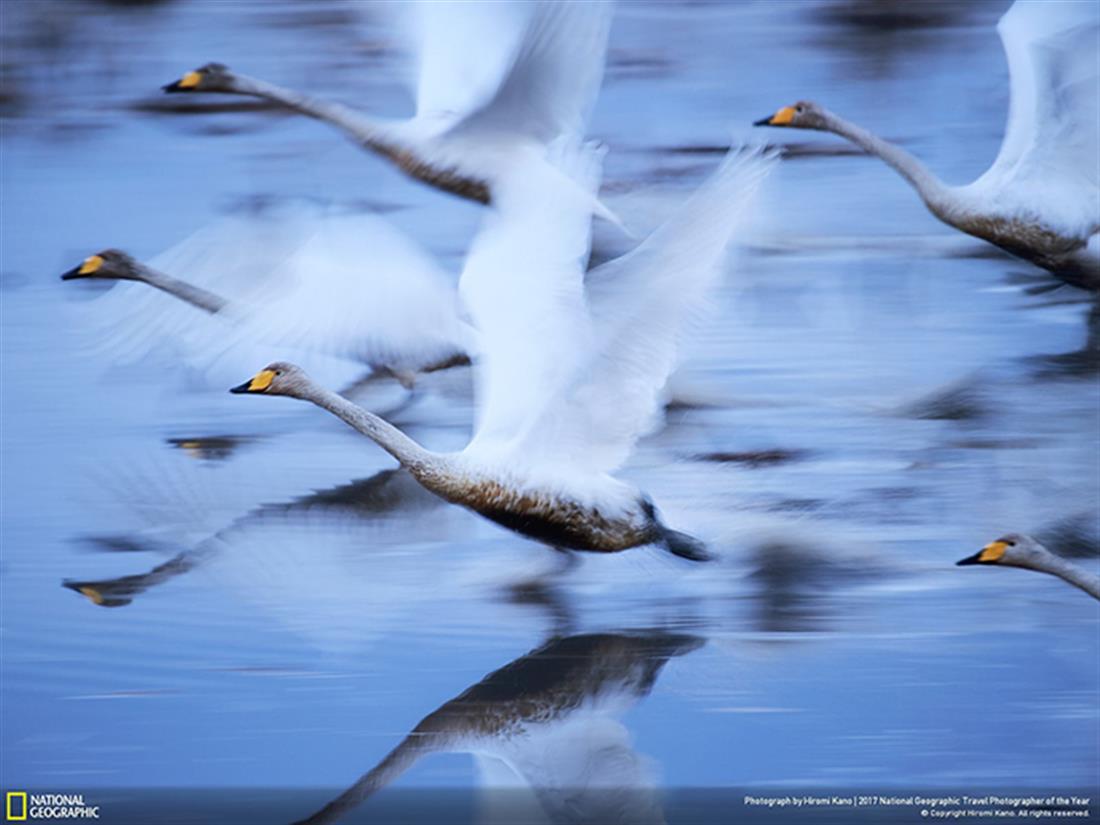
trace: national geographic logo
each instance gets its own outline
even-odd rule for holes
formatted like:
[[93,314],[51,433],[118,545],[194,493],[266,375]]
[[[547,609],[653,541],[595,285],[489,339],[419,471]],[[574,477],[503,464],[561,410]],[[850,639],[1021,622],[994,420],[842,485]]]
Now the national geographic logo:
[[83,794],[30,794],[24,791],[8,791],[5,796],[5,813],[6,821],[25,821],[99,819],[100,806],[86,805]]

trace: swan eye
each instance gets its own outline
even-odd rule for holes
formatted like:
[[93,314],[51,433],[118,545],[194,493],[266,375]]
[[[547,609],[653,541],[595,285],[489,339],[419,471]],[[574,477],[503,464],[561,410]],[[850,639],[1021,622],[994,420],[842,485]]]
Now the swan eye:
[[797,105],[794,110],[798,113],[803,113],[805,108],[801,105]]
[[1010,547],[1012,547],[1016,546],[1016,542],[1013,540],[1004,540],[1004,544]]

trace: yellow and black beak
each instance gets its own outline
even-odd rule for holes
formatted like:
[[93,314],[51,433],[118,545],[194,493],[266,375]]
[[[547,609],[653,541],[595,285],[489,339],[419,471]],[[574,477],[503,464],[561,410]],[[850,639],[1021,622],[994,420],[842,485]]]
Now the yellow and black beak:
[[754,122],[753,126],[789,126],[795,114],[795,109],[792,105],[782,108],[773,115],[766,117]]
[[98,255],[92,255],[84,260],[82,264],[64,273],[61,277],[62,280],[70,280],[85,277],[93,276],[96,272],[100,270],[104,263],[104,259]]
[[235,394],[254,393],[261,393],[266,392],[275,377],[275,373],[271,370],[265,370],[261,371],[248,381],[232,388],[228,391]]
[[162,86],[162,90],[167,93],[173,93],[197,91],[202,79],[202,73],[199,71],[192,71],[187,73],[179,80]]
[[1003,556],[1007,547],[1007,543],[1000,541],[994,541],[984,547],[978,552],[973,555],[960,560],[955,564],[958,566],[966,566],[980,564],[992,564],[998,562]]
[[93,604],[103,607],[118,607],[130,604],[132,600],[129,596],[105,593],[92,583],[80,582],[66,580],[62,582],[62,586],[75,592],[85,597]]

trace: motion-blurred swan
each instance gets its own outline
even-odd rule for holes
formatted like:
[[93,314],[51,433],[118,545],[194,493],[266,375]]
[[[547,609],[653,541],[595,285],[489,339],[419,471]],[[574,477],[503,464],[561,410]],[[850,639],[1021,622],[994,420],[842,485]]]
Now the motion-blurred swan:
[[[540,2],[438,2],[410,4],[407,11],[413,30],[419,70],[415,81],[416,115],[408,120],[375,119],[341,104],[324,101],[231,71],[222,64],[210,63],[163,87],[166,92],[213,92],[246,95],[269,100],[337,127],[356,143],[388,159],[408,175],[443,190],[482,203],[490,202],[500,178],[517,165],[541,164],[546,170],[546,147],[561,136],[582,137],[602,79],[611,11],[611,2],[558,3],[547,0]],[[616,219],[594,200],[593,207],[605,218]]]
[[420,759],[434,753],[455,752],[475,754],[485,772],[499,762],[533,792],[540,808],[550,822],[607,822],[664,823],[664,819],[650,771],[633,748],[629,732],[617,717],[650,693],[662,668],[671,657],[686,655],[703,644],[702,638],[650,630],[644,633],[587,634],[556,639],[502,667],[425,717],[388,755],[339,797],[297,825],[318,825],[336,821],[411,768]]
[[1029,536],[1014,533],[1006,535],[985,546],[980,552],[956,562],[960,566],[983,564],[1018,567],[1051,574],[1083,590],[1096,599],[1100,599],[1100,577],[1091,574],[1049,551],[1035,539]]
[[[481,336],[482,352],[475,374],[478,418],[475,434],[463,452],[444,454],[428,451],[383,420],[313,382],[298,367],[275,362],[233,392],[294,396],[325,408],[379,444],[433,492],[505,526],[559,548],[610,553],[653,542],[688,560],[709,558],[700,542],[664,526],[648,496],[609,475],[623,462],[656,410],[659,391],[674,366],[677,338],[686,316],[698,306],[719,276],[724,251],[775,158],[751,151],[733,153],[683,208],[632,252],[583,274],[589,247],[590,216],[575,186],[552,186],[530,174],[514,181],[488,217],[469,254],[459,289]],[[591,149],[569,153],[566,162],[579,184],[593,192],[599,177],[599,158]]]
[[798,102],[755,124],[828,131],[842,136],[883,159],[913,186],[934,216],[951,226],[996,245],[1047,270],[1077,287],[1100,290],[1100,64],[1097,60],[1097,44],[1100,39],[1100,4],[1075,0],[1018,0],[1002,18],[998,27],[1009,63],[1011,94],[1008,123],[1000,151],[992,166],[978,179],[965,187],[944,184],[911,154],[811,102]]
[[[181,300],[178,305],[156,293],[141,295],[129,289],[115,289],[95,302],[102,321],[112,327],[106,335],[120,359],[141,356],[171,336],[183,340],[185,349],[213,356],[242,343],[287,347],[360,361],[411,386],[416,374],[467,362],[474,332],[460,319],[455,285],[430,257],[386,221],[367,215],[335,215],[300,206],[253,218],[234,217],[200,231],[156,259],[160,266],[148,266],[117,250],[105,250],[84,260],[61,278],[139,281]],[[195,315],[183,302],[214,316],[214,324]],[[188,277],[186,281],[163,270]]]

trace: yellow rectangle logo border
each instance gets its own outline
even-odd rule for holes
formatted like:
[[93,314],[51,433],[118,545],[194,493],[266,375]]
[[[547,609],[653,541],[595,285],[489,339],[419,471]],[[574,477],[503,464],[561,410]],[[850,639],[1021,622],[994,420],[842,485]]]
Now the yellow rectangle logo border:
[[[25,821],[28,817],[28,796],[27,792],[12,792],[10,791],[6,793],[6,799],[5,812],[7,821]],[[12,812],[12,804],[13,798],[22,800],[22,814],[18,816],[14,816]]]

